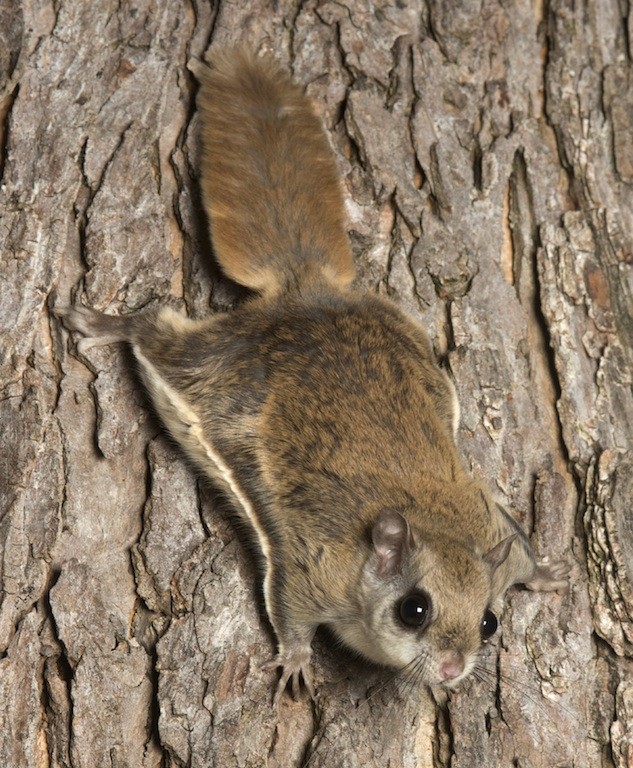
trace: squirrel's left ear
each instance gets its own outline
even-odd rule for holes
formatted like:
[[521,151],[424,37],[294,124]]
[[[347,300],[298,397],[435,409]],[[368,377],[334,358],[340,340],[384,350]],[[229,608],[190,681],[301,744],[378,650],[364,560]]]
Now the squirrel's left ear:
[[400,571],[402,562],[407,553],[413,548],[414,543],[409,524],[402,514],[394,510],[384,509],[380,513],[371,531],[373,548],[378,560],[376,571],[377,575],[384,578],[392,576]]
[[506,560],[509,554],[511,546],[518,534],[514,533],[499,541],[499,543],[494,546],[483,556],[483,560],[489,565],[492,573]]

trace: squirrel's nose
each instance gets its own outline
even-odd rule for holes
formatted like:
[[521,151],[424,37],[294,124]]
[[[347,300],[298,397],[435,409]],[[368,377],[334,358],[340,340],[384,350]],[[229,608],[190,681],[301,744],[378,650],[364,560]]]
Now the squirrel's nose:
[[439,666],[439,672],[441,680],[447,682],[455,679],[464,671],[465,665],[464,655],[461,652],[453,650],[443,652],[441,658]]

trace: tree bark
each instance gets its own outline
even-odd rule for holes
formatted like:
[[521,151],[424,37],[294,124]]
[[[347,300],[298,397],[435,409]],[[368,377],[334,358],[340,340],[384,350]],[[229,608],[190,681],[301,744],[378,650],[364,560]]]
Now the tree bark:
[[[2,594],[0,615],[0,764],[9,768],[28,766],[215,766],[222,768],[265,766],[607,768],[633,766],[633,399],[631,385],[633,365],[633,7],[628,0],[452,0],[337,0],[137,1],[0,0],[0,208],[1,274],[0,523]],[[50,309],[57,303],[80,302],[115,314],[167,302],[194,317],[231,309],[241,293],[217,273],[199,199],[196,84],[188,66],[210,48],[239,43],[274,53],[311,95],[328,131],[339,164],[360,286],[389,295],[427,328],[439,355],[455,375],[462,408],[459,442],[464,459],[512,509],[541,555],[573,562],[570,592],[565,596],[515,590],[508,596],[500,633],[487,649],[476,677],[444,704],[345,654],[324,634],[316,643],[317,702],[285,698],[279,714],[271,706],[274,676],[260,667],[274,652],[274,640],[262,610],[253,556],[234,528],[224,504],[199,482],[148,412],[127,355],[117,346],[79,352]]]

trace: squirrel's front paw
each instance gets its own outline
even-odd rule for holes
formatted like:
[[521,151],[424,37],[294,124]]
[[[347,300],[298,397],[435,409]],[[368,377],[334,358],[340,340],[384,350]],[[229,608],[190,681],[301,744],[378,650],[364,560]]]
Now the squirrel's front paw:
[[275,658],[261,667],[266,670],[274,670],[281,667],[282,671],[273,700],[273,706],[278,707],[281,696],[291,680],[292,694],[295,699],[298,697],[301,677],[303,680],[305,687],[313,700],[316,698],[313,680],[311,661],[312,652],[310,647],[306,648],[292,649],[287,650],[281,649]]
[[526,587],[532,590],[541,591],[567,591],[569,587],[568,580],[569,574],[571,569],[569,563],[563,560],[555,561],[551,563],[546,560],[538,560],[536,564],[536,569],[530,581],[526,583]]

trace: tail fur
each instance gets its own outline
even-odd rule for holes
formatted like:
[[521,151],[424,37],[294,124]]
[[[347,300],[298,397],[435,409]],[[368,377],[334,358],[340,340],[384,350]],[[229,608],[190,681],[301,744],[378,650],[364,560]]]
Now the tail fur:
[[267,295],[302,286],[308,281],[319,281],[345,287],[354,279],[354,265],[344,224],[343,207],[337,171],[324,131],[307,98],[276,63],[242,51],[221,53],[213,59],[213,65],[202,72],[198,104],[202,114],[202,193],[211,224],[211,230],[216,256],[225,274],[237,282]]

